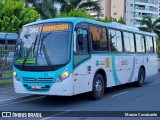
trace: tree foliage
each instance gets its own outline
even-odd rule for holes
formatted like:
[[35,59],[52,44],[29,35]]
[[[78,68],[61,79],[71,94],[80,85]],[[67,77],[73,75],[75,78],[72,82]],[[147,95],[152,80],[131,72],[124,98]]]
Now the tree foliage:
[[125,24],[124,18],[121,16],[118,21],[117,19],[116,19],[112,17],[107,17],[103,20],[100,21],[107,23],[110,22],[119,22],[117,23]]
[[84,18],[93,19],[95,18],[84,11],[79,9],[78,10],[74,9],[73,9],[68,13],[63,13],[58,17],[77,17]]
[[55,0],[55,2],[59,3],[61,6],[61,10],[60,8],[61,13],[67,13],[71,11],[73,9],[83,9],[87,7],[91,7],[93,11],[94,10],[98,12],[99,14],[100,12],[100,7],[98,3],[90,0],[88,0],[85,2],[82,0]]
[[125,24],[124,18],[121,16],[118,21],[118,23]]
[[59,3],[61,0],[59,2],[57,1],[59,0],[26,0],[25,3],[26,7],[30,5],[28,4],[30,4],[34,6],[36,11],[41,15],[41,19],[45,19],[54,18],[57,16],[57,9],[54,5],[55,2],[57,2]]
[[151,16],[144,16],[141,22],[142,27],[139,27],[140,30],[148,32],[152,32],[156,33],[159,38],[160,38],[160,18],[156,19],[158,20],[152,21],[152,20]]
[[115,18],[111,17],[105,17],[105,19],[100,21],[107,23],[110,22],[117,22],[117,20]]
[[24,7],[24,0],[0,0],[0,31],[3,32],[19,32],[19,29],[25,24],[35,21],[39,18],[39,14],[35,11],[33,7]]

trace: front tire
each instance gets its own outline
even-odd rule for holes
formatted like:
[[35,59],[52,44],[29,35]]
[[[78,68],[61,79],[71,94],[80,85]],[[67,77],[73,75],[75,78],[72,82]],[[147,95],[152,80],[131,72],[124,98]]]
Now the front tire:
[[103,97],[104,93],[104,88],[105,90],[104,83],[104,79],[101,74],[98,74],[94,77],[92,91],[90,93],[90,95],[91,99],[96,100],[101,99]]
[[145,73],[144,69],[140,68],[138,75],[138,81],[136,81],[136,86],[141,87],[144,85],[145,75]]

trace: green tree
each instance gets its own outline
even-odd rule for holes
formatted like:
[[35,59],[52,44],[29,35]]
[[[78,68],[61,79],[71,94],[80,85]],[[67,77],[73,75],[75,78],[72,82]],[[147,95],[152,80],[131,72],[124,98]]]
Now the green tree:
[[121,16],[118,21],[118,23],[125,24],[124,18]]
[[105,19],[100,21],[107,23],[110,22],[117,22],[117,20],[115,18],[111,17],[105,17]]
[[116,21],[118,20],[112,17],[105,17],[105,19],[100,21],[107,23],[109,22],[119,22],[117,23],[125,24],[124,18],[121,16],[118,21]]
[[[30,4],[34,6],[36,11],[39,11],[37,12],[41,15],[41,19],[45,19],[54,18],[57,16],[57,9],[54,5],[54,3],[58,1],[59,0],[25,0],[25,3],[26,7],[30,5],[28,4]],[[59,3],[60,1],[63,2],[61,0],[57,3]]]
[[34,9],[34,8],[29,6],[25,8],[24,5],[24,0],[0,0],[0,31],[3,32],[19,32],[19,29],[25,24],[36,21],[40,16],[39,15]]
[[71,11],[73,9],[83,9],[87,7],[92,7],[92,10],[94,10],[98,12],[99,15],[100,13],[100,7],[98,3],[90,0],[88,0],[85,2],[82,1],[84,0],[54,0],[55,2],[60,4],[61,6],[61,10],[60,8],[61,13],[67,13]]
[[94,19],[94,17],[88,14],[83,10],[77,9],[79,10],[73,9],[68,13],[63,13],[58,17],[78,17],[83,18]]
[[152,21],[152,20],[151,16],[144,16],[141,22],[142,27],[139,27],[140,30],[148,32],[152,32],[156,33],[159,38],[160,38],[160,18],[156,19],[158,20]]

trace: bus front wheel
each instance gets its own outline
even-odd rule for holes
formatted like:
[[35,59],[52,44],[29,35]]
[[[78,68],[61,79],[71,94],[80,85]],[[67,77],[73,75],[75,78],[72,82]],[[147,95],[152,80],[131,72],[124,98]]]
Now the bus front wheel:
[[91,100],[92,99],[97,100],[103,97],[104,91],[104,79],[102,75],[100,74],[98,74],[94,77],[92,91],[90,93]]
[[136,81],[136,85],[139,87],[142,87],[144,84],[145,76],[145,72],[143,68],[140,68],[138,75],[138,81]]

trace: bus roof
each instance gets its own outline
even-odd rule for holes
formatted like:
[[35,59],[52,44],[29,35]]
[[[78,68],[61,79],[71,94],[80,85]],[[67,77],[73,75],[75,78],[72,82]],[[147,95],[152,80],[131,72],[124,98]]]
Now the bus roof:
[[131,32],[138,33],[146,35],[156,36],[156,34],[142,31],[141,32],[138,28],[134,27],[125,25],[115,22],[106,23],[94,20],[92,20],[85,18],[76,18],[73,17],[69,18],[56,18],[44,20],[41,20],[36,22],[30,23],[24,26],[27,26],[37,24],[47,23],[54,22],[71,22],[75,24],[81,22],[86,22],[98,25],[100,25],[113,28],[127,31]]
[[19,36],[15,33],[6,33],[0,32],[0,40],[4,40],[8,39],[6,40],[16,41],[18,37]]

